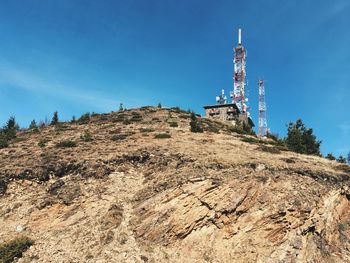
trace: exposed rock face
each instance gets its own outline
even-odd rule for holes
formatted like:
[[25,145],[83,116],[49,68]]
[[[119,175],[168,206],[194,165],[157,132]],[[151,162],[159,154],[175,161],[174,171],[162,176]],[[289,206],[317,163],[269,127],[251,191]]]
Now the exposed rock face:
[[[8,240],[18,235],[18,226],[22,226],[20,235],[29,235],[35,242],[18,262],[245,262],[350,262],[350,205],[349,176],[346,169],[333,162],[318,157],[306,156],[284,151],[274,154],[261,151],[258,145],[242,142],[240,135],[228,133],[218,122],[209,125],[219,125],[220,133],[210,133],[196,134],[189,132],[188,113],[150,108],[94,117],[90,123],[85,125],[67,124],[66,130],[58,132],[51,127],[46,128],[39,134],[22,133],[18,137],[27,139],[0,151],[0,241]],[[54,143],[66,138],[78,140],[78,146],[73,149],[56,149]],[[88,126],[95,140],[87,142],[77,139]],[[36,143],[43,137],[52,139],[45,148],[40,148]],[[172,138],[155,139],[154,134],[168,132]],[[111,137],[119,133],[129,135],[125,140],[115,140]],[[178,127],[169,127],[169,122],[178,122]]]

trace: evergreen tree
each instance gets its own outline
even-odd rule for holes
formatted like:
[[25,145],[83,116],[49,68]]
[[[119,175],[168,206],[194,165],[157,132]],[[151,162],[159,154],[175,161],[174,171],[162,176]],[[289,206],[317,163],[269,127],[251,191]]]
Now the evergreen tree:
[[346,163],[346,159],[341,155],[340,155],[337,160],[340,164],[341,163],[345,164]]
[[196,116],[194,112],[192,112],[191,115],[190,128],[191,132],[203,132],[203,129],[198,121]]
[[349,165],[350,163],[350,150],[347,157],[347,161]]
[[16,137],[16,133],[18,129],[19,131],[19,126],[16,122],[15,117],[11,116],[13,117],[10,117],[5,126],[3,129],[3,131],[6,136],[8,140],[10,140]]
[[59,120],[58,116],[58,112],[56,110],[53,115],[52,122],[51,120],[51,125],[55,125],[58,124]]
[[331,153],[328,153],[326,157],[324,158],[331,160],[336,160],[335,156]]
[[32,120],[29,126],[29,129],[33,130],[38,128],[37,124],[35,120]]
[[289,123],[288,128],[288,132],[286,140],[286,144],[288,148],[292,151],[299,153],[314,155],[320,155],[320,149],[321,141],[317,141],[316,137],[313,133],[313,129],[306,128],[301,119],[299,119],[294,123]]
[[162,108],[162,106],[160,102],[159,102],[157,106],[158,108]]
[[119,107],[119,111],[123,111],[124,110],[123,103],[120,103]]

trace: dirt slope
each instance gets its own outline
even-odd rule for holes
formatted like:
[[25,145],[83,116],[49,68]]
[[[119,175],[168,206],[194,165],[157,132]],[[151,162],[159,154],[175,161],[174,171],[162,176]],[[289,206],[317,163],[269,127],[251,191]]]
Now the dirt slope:
[[[279,149],[269,144],[250,143],[242,141],[245,136],[234,133],[225,125],[204,120],[206,131],[202,133],[190,133],[189,128],[189,114],[175,109],[142,108],[128,111],[93,116],[87,124],[66,123],[58,127],[45,127],[39,133],[23,131],[9,148],[0,149],[0,242],[8,241],[20,235],[30,236],[35,242],[18,262],[288,262],[350,262],[350,207],[349,174],[344,166],[318,157],[300,155]],[[76,141],[77,147],[59,148],[54,145],[67,139]],[[92,142],[80,137],[88,130],[93,138]],[[155,138],[160,135],[168,134],[171,138]]]

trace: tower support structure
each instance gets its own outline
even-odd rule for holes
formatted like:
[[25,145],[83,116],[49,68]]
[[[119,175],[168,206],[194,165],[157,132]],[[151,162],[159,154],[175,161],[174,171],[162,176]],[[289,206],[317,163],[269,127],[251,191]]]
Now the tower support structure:
[[259,90],[259,108],[258,131],[258,135],[261,137],[266,137],[268,132],[267,122],[267,118],[266,111],[267,110],[266,105],[265,93],[264,80],[260,79],[258,82]]
[[231,93],[232,102],[236,104],[239,109],[241,114],[248,117],[249,115],[247,104],[247,99],[245,94],[246,76],[246,52],[242,44],[241,29],[238,29],[238,46],[234,48],[234,56],[233,60],[234,66],[233,80],[234,84],[234,88],[233,93]]

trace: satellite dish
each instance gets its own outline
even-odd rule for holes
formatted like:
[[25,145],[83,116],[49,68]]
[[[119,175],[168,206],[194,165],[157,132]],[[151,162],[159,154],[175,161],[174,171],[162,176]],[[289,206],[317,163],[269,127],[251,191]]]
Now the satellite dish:
[[216,96],[216,101],[220,101],[220,97],[218,96]]

